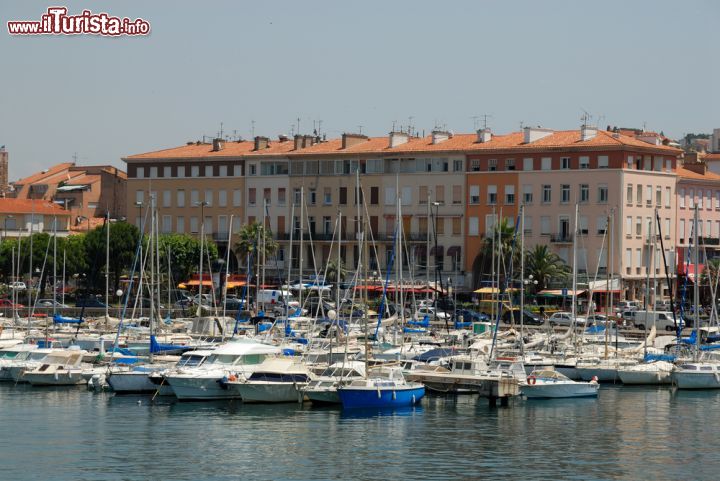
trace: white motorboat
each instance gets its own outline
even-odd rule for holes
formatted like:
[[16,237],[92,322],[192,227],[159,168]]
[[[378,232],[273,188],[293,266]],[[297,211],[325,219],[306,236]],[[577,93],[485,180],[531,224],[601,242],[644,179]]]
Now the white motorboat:
[[26,382],[23,378],[24,371],[34,369],[43,363],[44,359],[50,354],[60,350],[53,348],[38,348],[18,355],[15,359],[9,361],[4,365],[0,367],[0,380],[11,381],[18,383]]
[[646,385],[651,384],[655,385],[662,384],[670,384],[672,379],[672,374],[674,365],[666,361],[658,360],[653,362],[643,363],[618,369],[618,375],[623,384],[634,385]]
[[589,381],[594,378],[600,382],[619,382],[618,370],[626,368],[638,364],[637,359],[611,358],[606,359],[600,358],[588,358],[577,361],[576,370],[580,378],[584,381]]
[[675,367],[672,374],[672,384],[680,389],[720,389],[720,363],[703,361],[705,362],[687,362]]
[[239,398],[239,393],[228,390],[227,381],[233,376],[238,379],[246,378],[253,372],[255,367],[264,361],[266,357],[280,354],[280,349],[275,346],[264,344],[248,338],[243,338],[231,341],[219,347],[200,366],[189,368],[179,368],[165,374],[165,378],[179,400],[210,400]]
[[177,364],[170,361],[159,362],[161,361],[150,364],[144,364],[128,368],[124,366],[119,367],[113,366],[106,376],[106,381],[114,392],[120,394],[149,394],[157,392],[158,386],[151,381],[150,375],[158,371],[165,370],[177,365]]
[[450,361],[448,369],[441,366],[419,365],[404,375],[408,381],[422,382],[428,390],[444,393],[474,393],[480,391],[483,380],[487,378],[489,368],[485,358],[464,355],[455,357]]
[[245,379],[231,379],[227,381],[228,392],[237,393],[244,403],[266,403],[303,402],[303,391],[313,376],[307,366],[301,363],[297,359],[282,357],[267,359],[255,367],[253,372]]
[[520,390],[523,395],[530,399],[541,398],[564,398],[596,396],[599,388],[599,383],[595,380],[587,382],[574,381],[556,371],[547,369],[533,371],[524,382],[520,384]]
[[25,371],[22,376],[22,379],[34,386],[67,385],[73,385],[82,384],[87,382],[87,378],[83,377],[83,371],[86,371],[88,366],[82,366],[82,360],[86,351],[79,349],[68,349],[66,350],[58,350],[50,354],[43,360],[42,364],[34,369]]
[[11,380],[9,369],[7,370],[2,368],[6,366],[10,366],[12,363],[27,359],[31,352],[37,349],[37,344],[19,344],[0,350],[0,381],[7,381]]
[[318,376],[313,380],[308,383],[304,390],[305,397],[315,404],[340,404],[341,400],[337,392],[337,388],[344,383],[348,383],[357,379],[363,379],[365,376],[365,363],[357,361],[340,361],[328,367]]

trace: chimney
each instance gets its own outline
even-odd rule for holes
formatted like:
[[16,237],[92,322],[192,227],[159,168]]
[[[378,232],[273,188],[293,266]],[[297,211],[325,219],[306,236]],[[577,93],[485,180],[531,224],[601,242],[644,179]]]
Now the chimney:
[[549,129],[538,127],[524,127],[524,143],[531,143],[553,134],[555,132],[551,129]]
[[450,131],[433,130],[431,134],[432,136],[432,143],[433,145],[438,144],[452,138],[453,135]]
[[298,150],[302,149],[304,145],[303,144],[304,138],[301,134],[296,134],[294,137],[294,150]]
[[477,142],[480,143],[484,143],[488,142],[492,140],[492,134],[490,129],[489,128],[485,128],[483,129],[479,129],[477,132]]
[[256,151],[268,148],[269,146],[269,138],[261,136],[256,136],[254,139],[254,150]]
[[657,133],[653,132],[643,132],[636,135],[636,139],[652,145],[661,145],[661,138]]
[[707,171],[707,165],[702,158],[697,152],[689,152],[685,154],[683,162],[683,167],[686,169],[699,174],[705,175]]
[[214,138],[212,144],[212,150],[213,152],[217,152],[223,149],[224,145],[224,140],[219,138]]
[[587,125],[586,126],[585,124],[581,126],[581,141],[588,141],[596,137],[597,135],[598,129],[595,127]]
[[309,147],[315,144],[315,137],[311,135],[304,135],[303,138],[303,147]]
[[406,143],[409,141],[409,135],[404,132],[390,132],[389,137],[389,148],[393,148]]
[[366,135],[350,133],[342,133],[342,150],[359,144],[369,139]]

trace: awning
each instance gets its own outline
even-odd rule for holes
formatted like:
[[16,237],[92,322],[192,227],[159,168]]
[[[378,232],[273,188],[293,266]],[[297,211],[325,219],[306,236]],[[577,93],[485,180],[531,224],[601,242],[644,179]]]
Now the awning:
[[[183,283],[186,287],[195,287],[200,286],[200,280],[196,279],[192,279]],[[202,286],[207,286],[209,287],[213,285],[212,281],[208,279],[209,280],[203,280],[202,282]]]
[[[483,287],[473,291],[474,293],[483,294],[496,294],[498,293],[498,289],[493,287]],[[512,288],[508,288],[503,292],[514,292],[519,290],[518,288],[514,288],[510,287]]]
[[685,264],[680,264],[678,267],[678,275],[687,275],[687,278],[694,279],[698,271],[701,275],[705,269],[703,264],[698,264],[697,272],[693,263],[687,265]]
[[446,255],[449,257],[460,257],[461,253],[461,247],[459,246],[451,246],[448,250]]
[[588,290],[590,290],[594,293],[603,293],[610,292],[617,293],[621,291],[620,286],[620,279],[610,279],[610,289],[608,290],[608,280],[592,281],[588,282]]
[[586,292],[585,290],[579,290],[573,291],[570,289],[546,289],[541,291],[537,294],[538,296],[557,297],[567,297],[575,295],[576,296],[580,295]]
[[443,246],[439,245],[437,246],[433,246],[430,252],[430,255],[439,257],[443,256],[444,248]]
[[244,281],[228,281],[225,286],[229,289],[246,286],[248,284]]
[[427,253],[427,247],[424,245],[416,245],[415,248],[415,255],[418,257],[425,257]]

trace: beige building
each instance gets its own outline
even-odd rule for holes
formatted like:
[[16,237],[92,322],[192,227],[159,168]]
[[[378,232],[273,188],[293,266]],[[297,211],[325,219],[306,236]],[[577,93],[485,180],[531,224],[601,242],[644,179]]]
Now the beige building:
[[71,214],[57,205],[41,200],[35,200],[4,198],[0,198],[0,227],[3,239],[25,237],[35,233],[47,232],[51,233],[56,232],[58,236],[67,236],[69,232]]

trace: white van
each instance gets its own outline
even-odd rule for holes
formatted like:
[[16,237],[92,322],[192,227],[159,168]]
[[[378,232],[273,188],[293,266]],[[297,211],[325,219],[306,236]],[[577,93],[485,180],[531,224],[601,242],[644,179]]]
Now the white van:
[[288,290],[262,289],[258,291],[256,302],[258,306],[262,305],[271,306],[282,306],[287,305],[290,307],[299,307],[299,303]]
[[[649,330],[654,324],[657,331],[675,331],[675,322],[673,318],[673,313],[669,311],[633,311],[633,322],[636,328],[643,330],[647,327]],[[680,318],[678,317],[676,322],[680,322]]]

